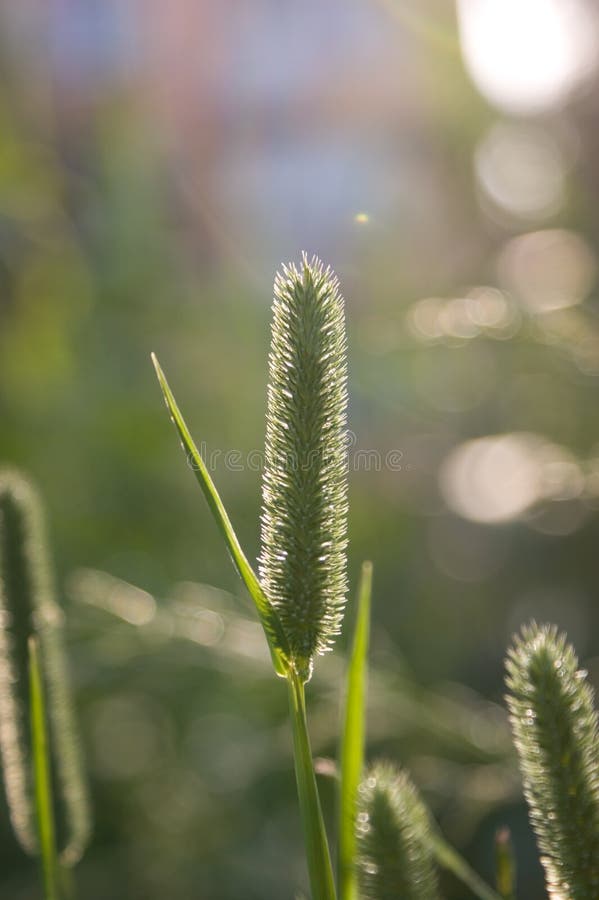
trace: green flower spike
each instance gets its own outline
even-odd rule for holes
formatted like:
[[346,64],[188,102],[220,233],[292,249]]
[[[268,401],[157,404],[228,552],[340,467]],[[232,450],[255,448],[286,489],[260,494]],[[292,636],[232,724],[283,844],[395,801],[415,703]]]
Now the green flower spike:
[[358,792],[357,829],[358,853],[358,875],[361,900],[440,900],[433,855],[430,817],[407,773],[397,771],[391,764],[382,762],[372,766]]
[[599,895],[599,734],[592,689],[586,681],[586,672],[578,670],[578,661],[572,648],[554,626],[539,627],[533,622],[517,636],[507,658],[507,700],[531,823],[536,834],[549,895],[556,900],[596,900]]
[[263,501],[259,573],[263,590],[278,614],[289,645],[292,661],[298,676],[305,681],[310,679],[313,656],[330,648],[334,636],[340,631],[347,587],[346,568],[347,490],[347,432],[346,427],[347,383],[344,307],[336,276],[315,257],[310,260],[304,255],[299,271],[293,264],[283,268],[275,280],[267,407]]
[[46,686],[53,759],[55,763],[61,810],[64,814],[61,860],[67,867],[76,863],[83,853],[90,835],[90,815],[71,702],[62,630],[63,615],[54,597],[41,507],[36,493],[28,480],[15,471],[0,470],[0,748],[6,795],[14,831],[24,850],[29,853],[39,853],[32,774],[33,757],[32,738],[29,721],[30,683],[30,646],[32,641],[39,643],[41,665]]

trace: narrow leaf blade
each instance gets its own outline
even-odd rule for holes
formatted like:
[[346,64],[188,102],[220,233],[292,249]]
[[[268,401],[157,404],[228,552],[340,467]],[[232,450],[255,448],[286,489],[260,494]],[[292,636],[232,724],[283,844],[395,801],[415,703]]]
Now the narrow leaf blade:
[[234,564],[246,587],[254,603],[266,635],[274,666],[278,675],[286,677],[288,670],[288,654],[287,641],[277,614],[269,602],[259,582],[242,549],[224,506],[202,458],[192,438],[156,356],[152,353],[152,360],[167,407],[189,461],[216,523],[232,557]]
[[480,900],[502,900],[501,896],[488,886],[484,881],[469,865],[461,856],[438,832],[433,836],[432,845],[438,864],[454,875]]
[[355,829],[356,797],[363,770],[365,735],[365,701],[367,686],[367,660],[369,641],[372,577],[372,563],[363,562],[358,597],[358,610],[347,674],[347,685],[343,728],[340,747],[339,847],[338,852],[338,880],[340,900],[357,900],[358,894],[357,879],[355,869],[356,837]]
[[501,827],[496,834],[495,841],[496,883],[498,892],[503,900],[515,900],[516,894],[515,888],[516,882],[516,866],[514,849],[509,828]]
[[46,900],[59,900],[59,891],[58,886],[59,868],[56,844],[50,769],[46,712],[43,686],[40,670],[37,641],[33,638],[29,638],[30,710],[34,776],[35,803],[45,895]]

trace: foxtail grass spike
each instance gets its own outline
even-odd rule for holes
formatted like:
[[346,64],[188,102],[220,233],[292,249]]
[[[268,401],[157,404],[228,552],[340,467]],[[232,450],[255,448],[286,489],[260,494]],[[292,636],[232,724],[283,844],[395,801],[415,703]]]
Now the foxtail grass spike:
[[59,803],[64,815],[61,861],[66,865],[73,865],[82,855],[90,835],[90,814],[72,709],[62,631],[63,615],[55,600],[50,572],[42,512],[36,493],[27,479],[13,470],[0,470],[0,750],[6,795],[14,831],[23,848],[30,853],[38,853],[31,772],[32,768],[31,731],[29,721],[29,679],[28,644],[31,637],[39,642],[41,668],[45,683],[51,735],[51,755],[56,771],[60,798]]
[[586,680],[586,672],[579,670],[575,651],[555,626],[539,627],[533,622],[516,637],[507,657],[507,700],[531,823],[537,837],[548,893],[555,900],[596,900],[599,895],[599,731],[592,690]]
[[389,763],[377,763],[370,769],[358,792],[357,838],[358,848],[357,860],[360,897],[364,900],[438,900],[440,896],[432,849],[431,826],[429,814],[409,776],[403,771],[399,772]]
[[268,598],[278,613],[288,642],[294,666],[303,681],[310,678],[313,656],[330,648],[335,635],[340,631],[346,592],[347,450],[346,411],[347,402],[346,343],[343,301],[336,276],[315,257],[310,260],[304,255],[299,269],[290,263],[275,279],[269,373],[259,577]]

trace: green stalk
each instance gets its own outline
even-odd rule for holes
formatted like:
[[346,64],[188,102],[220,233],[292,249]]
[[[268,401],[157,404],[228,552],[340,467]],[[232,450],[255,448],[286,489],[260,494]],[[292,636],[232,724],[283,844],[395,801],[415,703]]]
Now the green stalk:
[[343,728],[340,751],[339,834],[338,861],[338,885],[340,900],[357,900],[358,894],[356,863],[356,836],[355,825],[357,793],[363,770],[365,737],[365,700],[367,685],[367,659],[369,638],[372,568],[371,562],[363,562],[358,597],[358,610],[347,674],[347,688]]
[[295,771],[312,896],[312,900],[335,900],[336,896],[330,855],[314,771],[306,718],[304,682],[293,670],[288,677],[290,710],[293,732]]
[[46,719],[45,701],[39,662],[37,641],[31,637],[28,643],[29,653],[30,707],[34,777],[34,793],[45,896],[46,900],[59,900],[58,880],[59,872],[56,843]]

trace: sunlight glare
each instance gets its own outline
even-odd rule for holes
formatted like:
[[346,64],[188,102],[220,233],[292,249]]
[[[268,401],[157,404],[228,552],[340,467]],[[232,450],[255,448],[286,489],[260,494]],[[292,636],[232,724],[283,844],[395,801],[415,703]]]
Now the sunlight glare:
[[465,64],[477,87],[487,100],[498,107],[516,113],[538,112],[558,106],[565,101],[569,93],[587,77],[596,64],[597,42],[597,21],[581,0],[525,0],[457,0],[458,18],[462,51]]

